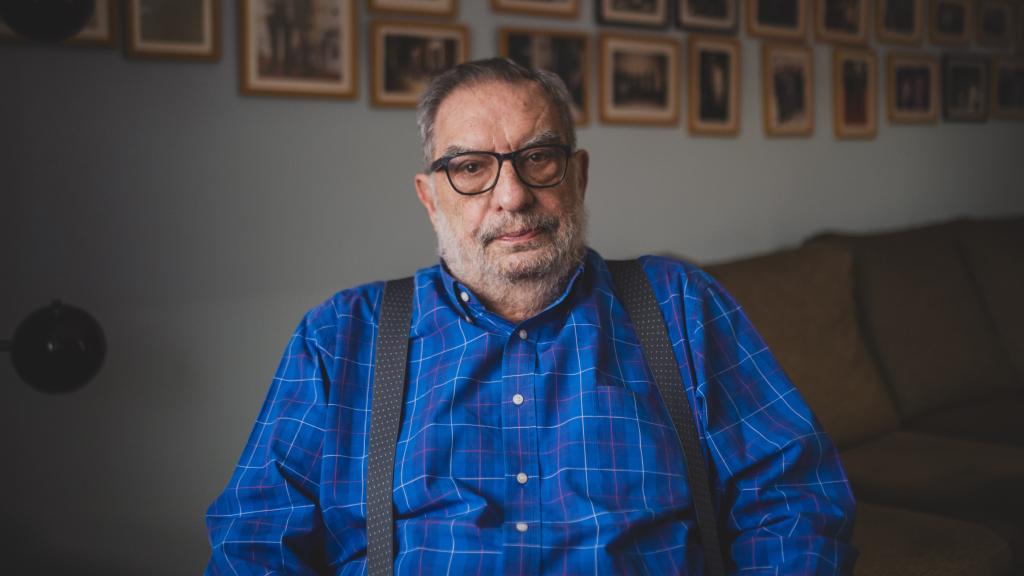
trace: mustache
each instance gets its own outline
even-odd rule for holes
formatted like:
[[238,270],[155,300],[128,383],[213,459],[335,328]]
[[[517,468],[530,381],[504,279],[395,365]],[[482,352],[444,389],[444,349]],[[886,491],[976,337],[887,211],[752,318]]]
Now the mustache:
[[484,225],[477,235],[478,240],[485,246],[494,240],[505,235],[534,229],[544,232],[552,233],[557,230],[560,224],[558,218],[552,215],[535,212],[528,213],[509,214]]

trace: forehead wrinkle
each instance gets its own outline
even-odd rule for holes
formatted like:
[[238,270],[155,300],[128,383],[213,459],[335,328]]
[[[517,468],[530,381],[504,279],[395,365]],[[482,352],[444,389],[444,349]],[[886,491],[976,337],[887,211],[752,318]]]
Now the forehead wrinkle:
[[[435,151],[443,148],[442,156],[467,151],[511,151],[533,143],[551,133],[557,134],[557,119],[553,117],[551,103],[540,88],[528,83],[510,83],[499,81],[485,81],[460,87],[452,92],[442,103],[438,111],[438,138],[435,143]],[[525,121],[521,123],[504,121],[513,115]],[[448,133],[456,134],[452,142],[441,142]],[[527,122],[530,130],[521,129]]]

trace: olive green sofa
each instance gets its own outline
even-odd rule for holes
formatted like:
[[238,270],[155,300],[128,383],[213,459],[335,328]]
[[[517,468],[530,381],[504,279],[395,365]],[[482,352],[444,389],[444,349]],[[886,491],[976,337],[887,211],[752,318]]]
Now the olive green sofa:
[[742,305],[838,447],[859,504],[853,542],[861,549],[856,575],[987,575],[1024,574],[1024,217],[1008,219],[964,219],[907,230],[861,235],[831,233],[816,236],[797,248],[705,267]]

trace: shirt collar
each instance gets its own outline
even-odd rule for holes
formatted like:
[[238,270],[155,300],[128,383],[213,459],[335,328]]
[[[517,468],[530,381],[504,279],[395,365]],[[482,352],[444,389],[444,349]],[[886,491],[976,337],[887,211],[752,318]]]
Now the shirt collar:
[[583,259],[573,272],[562,294],[542,311],[533,317],[516,324],[508,321],[486,308],[472,290],[452,275],[442,258],[439,264],[441,283],[449,303],[463,319],[483,329],[507,334],[524,329],[528,335],[543,338],[550,329],[561,325],[565,314],[570,307],[562,305],[581,290],[576,289],[577,284],[585,283],[585,279],[595,276],[593,259],[597,254],[588,248]]

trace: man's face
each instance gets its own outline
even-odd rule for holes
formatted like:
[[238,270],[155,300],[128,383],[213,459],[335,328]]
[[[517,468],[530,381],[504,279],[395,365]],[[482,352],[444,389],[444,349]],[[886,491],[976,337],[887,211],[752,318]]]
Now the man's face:
[[[570,158],[564,182],[552,188],[529,188],[518,178],[510,160],[503,163],[497,184],[491,191],[473,196],[461,196],[451,186],[444,171],[417,175],[415,182],[419,198],[427,210],[438,237],[439,251],[453,273],[467,282],[503,283],[549,278],[554,282],[565,275],[582,256],[584,244],[584,217],[583,200],[587,179],[588,158],[585,151],[578,151]],[[434,159],[456,150],[507,153],[533,144],[567,143],[565,132],[543,91],[531,83],[488,82],[456,89],[442,103],[437,112],[434,134]]]

